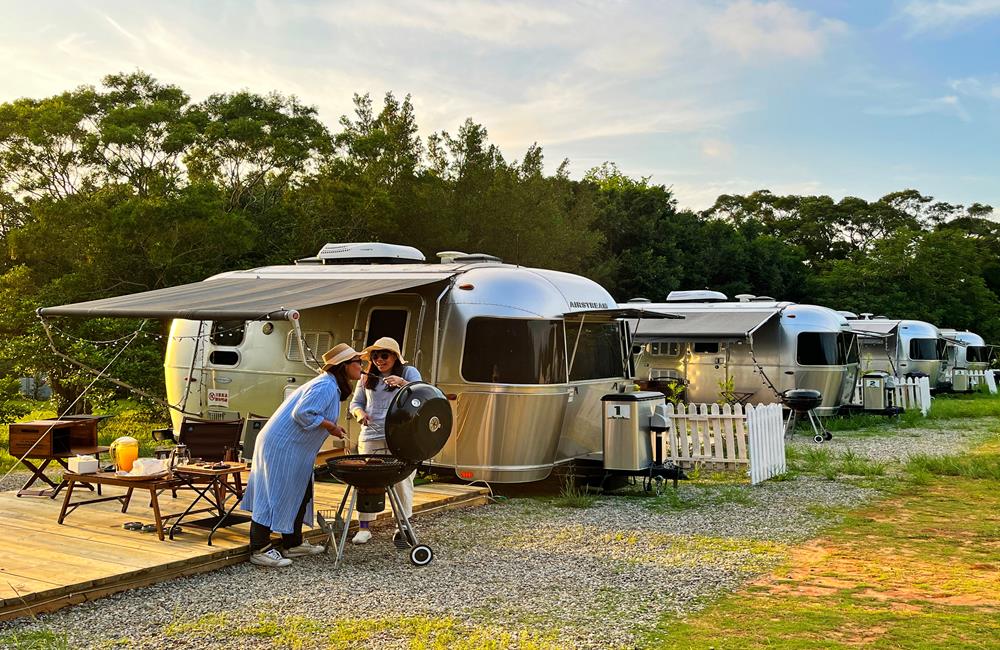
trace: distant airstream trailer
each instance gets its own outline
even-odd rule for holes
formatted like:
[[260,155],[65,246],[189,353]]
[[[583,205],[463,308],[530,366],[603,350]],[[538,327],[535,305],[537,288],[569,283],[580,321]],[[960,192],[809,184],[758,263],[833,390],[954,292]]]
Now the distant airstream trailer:
[[946,342],[937,327],[924,321],[864,317],[849,320],[851,328],[859,337],[861,371],[883,371],[899,378],[922,374],[927,376],[932,389],[938,390],[949,387],[943,372]]
[[728,301],[725,295],[718,292],[671,292],[667,302],[643,305],[650,310],[662,310],[685,316],[685,320],[639,321],[635,332],[636,372],[639,379],[673,377],[686,383],[686,400],[693,403],[714,403],[724,399],[753,403],[781,403],[781,392],[796,388],[816,389],[824,397],[817,414],[832,415],[851,400],[858,371],[858,349],[854,335],[844,317],[825,307],[741,296],[739,302]]
[[[316,256],[291,265],[272,266],[220,274],[202,282],[126,296],[41,310],[42,315],[113,316],[173,319],[164,363],[168,401],[184,411],[171,413],[176,427],[186,415],[211,419],[270,415],[288,393],[317,374],[321,353],[343,340],[359,349],[386,335],[399,340],[403,356],[452,399],[456,426],[448,444],[429,464],[452,469],[461,479],[524,483],[545,478],[556,464],[576,458],[601,458],[603,414],[601,396],[632,384],[627,327],[620,317],[640,310],[621,310],[603,287],[588,279],[567,273],[509,265],[491,256],[444,252],[440,264],[427,264],[417,249],[383,244],[329,244]],[[345,408],[340,422],[356,440],[358,425],[349,419]]]
[[982,337],[970,331],[960,331],[952,329],[939,329],[946,342],[944,363],[946,376],[951,377],[956,390],[971,390],[974,384],[969,383],[968,379],[954,381],[955,372],[977,373],[989,370],[993,354],[992,346],[987,345]]

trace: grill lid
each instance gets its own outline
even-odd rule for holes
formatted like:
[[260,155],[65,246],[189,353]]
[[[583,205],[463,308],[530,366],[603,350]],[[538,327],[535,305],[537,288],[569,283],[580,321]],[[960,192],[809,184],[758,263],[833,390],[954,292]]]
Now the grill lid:
[[441,451],[450,436],[453,421],[451,407],[446,396],[436,386],[423,382],[413,382],[398,390],[388,408],[385,423],[385,435],[387,447],[394,456],[412,463],[418,463],[429,459]]
[[817,408],[822,402],[822,395],[820,391],[809,389],[793,389],[782,392],[782,400],[786,406],[793,410],[803,412]]

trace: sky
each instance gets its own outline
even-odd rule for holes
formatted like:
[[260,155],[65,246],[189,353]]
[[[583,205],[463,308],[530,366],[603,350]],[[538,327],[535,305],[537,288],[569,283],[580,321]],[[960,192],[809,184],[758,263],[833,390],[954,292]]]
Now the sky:
[[354,93],[411,95],[423,135],[443,130],[454,133],[467,117],[483,125],[508,159],[520,158],[533,142],[541,145],[550,172],[567,157],[573,178],[608,160],[625,173],[671,187],[682,208],[705,209],[721,194],[744,194],[764,188],[779,194],[822,194],[873,199],[909,187],[953,204],[1000,203],[1000,0],[666,0],[639,2],[590,0],[516,1],[379,0],[351,1],[234,0],[150,2],[0,0],[0,102],[48,96],[83,85],[98,85],[103,75],[140,69],[184,89],[197,101],[213,93],[242,90],[291,94],[318,108],[321,119],[335,131],[340,116],[351,112]]

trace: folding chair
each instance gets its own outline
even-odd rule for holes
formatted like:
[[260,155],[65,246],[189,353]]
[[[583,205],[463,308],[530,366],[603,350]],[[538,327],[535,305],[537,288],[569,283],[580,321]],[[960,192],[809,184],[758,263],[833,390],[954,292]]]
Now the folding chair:
[[[207,462],[238,462],[241,436],[243,427],[243,419],[220,421],[185,419],[177,431],[168,436],[161,434],[165,439],[174,439],[176,443],[186,445],[192,458],[199,458]],[[236,485],[235,489],[241,498],[243,493],[242,479],[239,474],[235,474]],[[171,491],[176,498],[176,488]]]

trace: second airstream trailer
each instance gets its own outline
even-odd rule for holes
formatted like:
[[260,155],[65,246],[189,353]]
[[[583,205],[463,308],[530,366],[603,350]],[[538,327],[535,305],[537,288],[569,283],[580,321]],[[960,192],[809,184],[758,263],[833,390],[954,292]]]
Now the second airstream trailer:
[[[225,273],[191,285],[44,310],[43,315],[86,315],[173,318],[164,366],[168,400],[188,414],[209,419],[271,414],[288,392],[315,375],[318,357],[336,342],[347,341],[359,349],[386,335],[399,340],[404,357],[453,401],[455,427],[447,446],[429,463],[453,470],[461,479],[524,483],[545,478],[556,464],[576,458],[599,457],[602,449],[602,396],[632,382],[627,330],[612,296],[597,283],[573,274],[510,265],[485,255],[441,254],[441,263],[427,263],[417,249],[381,244],[329,244],[315,257],[297,263]],[[341,423],[355,439],[358,426],[344,414]],[[173,413],[175,427],[184,415]]]
[[850,326],[858,336],[862,372],[883,371],[898,377],[926,375],[933,390],[948,388],[942,372],[945,350],[945,341],[937,327],[924,321],[871,318],[865,313],[861,318],[849,320]]
[[684,320],[639,321],[634,338],[639,352],[636,359],[637,378],[675,377],[685,383],[687,402],[714,403],[721,399],[754,403],[781,403],[781,392],[795,388],[815,389],[822,393],[823,401],[816,413],[830,416],[850,401],[858,371],[858,349],[854,335],[844,317],[824,307],[743,296],[735,303],[719,292],[672,292],[665,303],[625,303],[620,306],[644,306],[648,309],[666,311],[685,316]]

